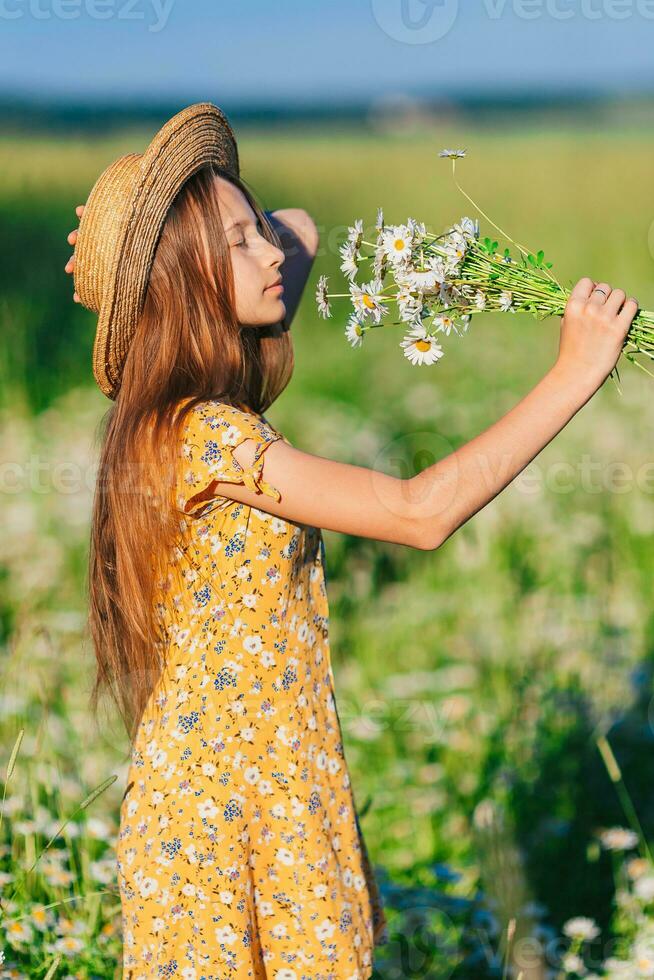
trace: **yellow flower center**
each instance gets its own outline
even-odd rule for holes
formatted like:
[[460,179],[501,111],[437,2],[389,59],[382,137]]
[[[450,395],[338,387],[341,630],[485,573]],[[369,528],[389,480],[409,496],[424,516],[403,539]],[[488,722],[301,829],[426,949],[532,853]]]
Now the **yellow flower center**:
[[425,352],[429,350],[431,346],[428,340],[424,339],[420,339],[415,342],[415,346],[419,351]]
[[374,302],[369,294],[363,294],[362,299],[363,304],[369,308],[374,310]]
[[399,251],[404,249],[405,245],[405,241],[402,239],[396,239],[394,243],[394,248]]

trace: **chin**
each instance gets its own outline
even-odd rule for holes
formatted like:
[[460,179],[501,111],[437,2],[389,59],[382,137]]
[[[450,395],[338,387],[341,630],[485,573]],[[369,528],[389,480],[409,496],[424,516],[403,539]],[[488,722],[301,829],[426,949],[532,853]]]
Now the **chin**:
[[273,313],[267,315],[266,319],[271,324],[278,322],[286,316],[286,306],[281,298],[275,301],[271,308]]

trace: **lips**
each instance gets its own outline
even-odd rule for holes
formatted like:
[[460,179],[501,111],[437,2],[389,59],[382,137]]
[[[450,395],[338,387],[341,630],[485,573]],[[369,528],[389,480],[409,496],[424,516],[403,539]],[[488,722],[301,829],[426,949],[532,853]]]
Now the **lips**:
[[282,284],[282,278],[280,277],[268,286],[266,289],[274,288],[274,287]]

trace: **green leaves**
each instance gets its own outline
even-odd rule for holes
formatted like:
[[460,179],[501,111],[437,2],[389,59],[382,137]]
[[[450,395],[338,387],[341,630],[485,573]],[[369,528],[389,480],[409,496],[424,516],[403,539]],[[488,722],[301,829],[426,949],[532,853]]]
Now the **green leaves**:
[[[527,257],[527,261],[532,267],[540,269],[548,269],[552,268],[553,264],[552,262],[544,262],[544,258],[545,254],[543,250],[539,250],[536,256],[532,253],[528,253]],[[523,261],[524,263],[524,256]]]
[[498,241],[493,241],[490,237],[485,237],[481,243],[480,242],[480,246],[488,255],[494,256],[498,249],[499,245]]

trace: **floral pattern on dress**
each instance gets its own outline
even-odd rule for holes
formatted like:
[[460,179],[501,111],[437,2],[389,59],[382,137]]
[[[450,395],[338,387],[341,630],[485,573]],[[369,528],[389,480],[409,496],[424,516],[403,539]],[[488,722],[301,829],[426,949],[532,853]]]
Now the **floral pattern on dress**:
[[[357,814],[344,753],[330,658],[323,538],[319,527],[297,524],[214,493],[209,500],[192,500],[215,481],[241,483],[279,501],[280,492],[263,478],[265,451],[278,439],[286,440],[263,416],[215,399],[197,405],[184,422],[176,490],[181,532],[156,604],[169,644],[168,658],[141,719],[131,757],[117,843],[118,878],[122,903],[124,979],[177,978],[184,980],[366,980],[372,975],[374,946],[388,941],[387,923]],[[242,469],[232,450],[247,438],[256,440],[253,465]]]

